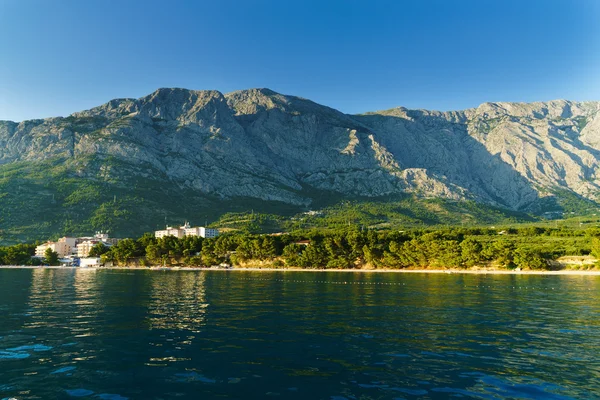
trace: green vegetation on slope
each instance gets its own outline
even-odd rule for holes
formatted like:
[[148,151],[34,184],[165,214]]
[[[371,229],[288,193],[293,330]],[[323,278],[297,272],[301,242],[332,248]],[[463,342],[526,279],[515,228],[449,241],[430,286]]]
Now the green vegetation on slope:
[[58,157],[41,162],[21,162],[0,166],[0,243],[6,244],[60,237],[64,235],[85,235],[97,230],[109,231],[115,237],[135,236],[161,228],[166,224],[177,225],[189,220],[196,224],[212,223],[216,226],[242,230],[249,233],[286,231],[316,227],[335,228],[352,224],[368,227],[390,227],[438,224],[487,223],[528,219],[524,214],[518,215],[469,202],[451,202],[443,200],[426,200],[408,196],[400,199],[390,199],[342,201],[328,193],[313,193],[317,205],[326,205],[318,213],[306,213],[301,207],[277,202],[269,202],[247,198],[224,200],[201,195],[191,190],[182,188],[148,166],[128,164],[109,156],[96,158],[72,158]]
[[166,224],[178,225],[189,219],[198,223],[212,223],[223,213],[250,210],[254,207],[275,210],[292,215],[299,211],[297,207],[271,202],[262,202],[255,199],[240,199],[228,201],[201,195],[191,190],[185,189],[159,175],[151,169],[127,164],[110,157],[101,158],[75,159],[57,157],[51,160],[33,163],[21,162],[0,166],[0,244],[9,244],[27,241],[54,239],[64,235],[87,235],[96,230],[108,231],[114,237],[138,236],[145,232],[160,229]]
[[228,230],[236,230],[246,233],[262,233],[291,232],[299,230],[316,229],[324,230],[347,229],[352,226],[357,226],[363,229],[400,229],[430,226],[465,226],[532,222],[538,219],[529,215],[500,209],[470,201],[454,201],[443,199],[424,199],[408,195],[401,198],[382,198],[378,199],[342,200],[335,204],[316,210],[306,211],[289,216],[256,212],[226,213],[213,223],[212,227]]
[[567,215],[590,215],[596,213],[600,213],[600,205],[593,201],[582,197],[576,194],[566,190],[555,190],[552,196],[541,198],[538,202],[539,212],[540,214],[549,213],[558,213]]
[[[502,209],[470,201],[454,201],[443,199],[425,199],[410,195],[376,198],[344,199],[338,194],[307,187],[302,189],[301,194],[314,200],[310,210],[300,206],[248,198],[222,199],[200,194],[172,181],[151,166],[136,161],[130,164],[110,156],[97,155],[92,157],[57,157],[43,161],[13,163],[0,166],[0,245],[39,240],[54,239],[64,235],[88,235],[97,230],[107,231],[114,237],[133,237],[162,228],[165,224],[178,225],[188,221],[195,225],[209,224],[225,231],[239,231],[243,233],[262,233],[291,232],[310,229],[331,230],[356,226],[362,229],[409,229],[430,226],[475,226],[523,223],[539,221],[538,217]],[[553,211],[570,210],[571,215],[588,215],[597,210],[596,204],[565,192],[560,194],[560,201],[546,200],[544,209]]]

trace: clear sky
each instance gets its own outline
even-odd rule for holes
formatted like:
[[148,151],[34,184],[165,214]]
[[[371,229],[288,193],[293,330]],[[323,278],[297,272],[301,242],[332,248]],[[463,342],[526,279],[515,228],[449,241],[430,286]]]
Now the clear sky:
[[19,120],[65,115],[120,97],[141,97],[160,87],[182,87],[192,89],[214,89],[224,92],[255,87],[267,87],[282,93],[305,97],[350,114],[402,106],[443,110],[465,109],[487,101],[533,101],[563,98],[573,100],[600,100],[600,0],[416,0],[412,1],[296,0],[127,1],[107,0],[0,0],[0,119]]

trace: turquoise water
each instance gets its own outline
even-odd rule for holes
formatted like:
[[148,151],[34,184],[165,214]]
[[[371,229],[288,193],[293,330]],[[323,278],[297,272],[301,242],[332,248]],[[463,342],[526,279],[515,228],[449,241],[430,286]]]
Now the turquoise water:
[[269,399],[429,399],[466,398],[489,399],[600,399],[600,278],[587,276],[515,276],[505,275],[330,273],[314,272],[157,271],[2,269],[0,273],[0,399]]

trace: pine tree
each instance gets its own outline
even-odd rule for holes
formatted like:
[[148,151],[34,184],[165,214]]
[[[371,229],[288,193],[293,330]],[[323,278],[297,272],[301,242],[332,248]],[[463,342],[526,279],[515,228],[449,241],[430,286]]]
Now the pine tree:
[[51,266],[59,265],[59,258],[58,253],[54,251],[50,248],[46,248],[45,255],[46,263]]

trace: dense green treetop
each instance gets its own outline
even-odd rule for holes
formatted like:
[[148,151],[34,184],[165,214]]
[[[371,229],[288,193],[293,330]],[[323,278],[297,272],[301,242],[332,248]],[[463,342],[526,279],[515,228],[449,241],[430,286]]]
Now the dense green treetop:
[[[456,268],[482,267],[542,269],[551,267],[548,261],[567,255],[575,256],[590,255],[600,259],[600,230],[596,227],[581,230],[574,227],[520,226],[515,228],[463,227],[396,230],[369,230],[353,227],[334,230],[309,230],[280,234],[225,233],[216,238],[206,239],[195,236],[155,238],[153,234],[147,233],[137,239],[123,239],[110,248],[100,244],[93,246],[91,254],[101,257],[104,263],[120,265],[157,265],[212,266],[221,264],[301,267],[306,268],[413,268],[417,267]],[[35,245],[18,245],[0,248],[0,263],[14,265],[40,263],[33,257]],[[46,254],[46,263],[57,263],[51,254]]]

